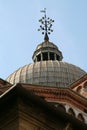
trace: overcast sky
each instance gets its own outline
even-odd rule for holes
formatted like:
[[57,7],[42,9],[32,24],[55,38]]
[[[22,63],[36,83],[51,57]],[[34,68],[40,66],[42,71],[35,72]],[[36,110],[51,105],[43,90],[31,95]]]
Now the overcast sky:
[[43,15],[44,14],[39,11],[44,9],[45,7],[47,10],[47,16],[55,20],[53,24],[53,28],[54,32],[49,36],[50,41],[57,45],[62,52],[63,54],[63,61],[65,61],[75,65],[78,66],[86,71],[87,71],[87,0],[0,0],[0,78],[6,79],[10,74],[20,67],[24,66],[24,65],[32,63],[32,57],[33,53],[36,48],[36,46],[42,42],[43,42],[43,36],[40,31],[39,33],[37,30],[38,29],[40,24],[38,21]]

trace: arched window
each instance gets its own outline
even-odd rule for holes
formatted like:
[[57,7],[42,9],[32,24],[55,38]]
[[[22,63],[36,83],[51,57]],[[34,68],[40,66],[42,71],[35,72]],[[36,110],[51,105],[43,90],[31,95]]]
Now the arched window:
[[55,58],[54,57],[54,53],[50,52],[50,60],[54,60]]
[[82,86],[78,86],[76,90],[79,94],[82,88]]
[[84,121],[84,118],[82,114],[80,113],[79,113],[77,118],[81,121],[85,122]]
[[42,52],[43,57],[43,61],[47,61],[48,59],[48,52],[44,52],[43,54]]
[[69,108],[68,112],[70,115],[75,116],[75,113],[72,108]]
[[40,53],[37,57],[37,61],[41,61],[41,56]]
[[66,112],[66,110],[64,106],[65,105],[59,104],[58,107],[59,108],[64,111]]

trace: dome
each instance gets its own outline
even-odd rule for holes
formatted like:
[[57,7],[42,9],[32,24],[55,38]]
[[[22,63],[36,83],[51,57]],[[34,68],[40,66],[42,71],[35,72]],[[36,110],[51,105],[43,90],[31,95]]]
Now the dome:
[[48,86],[60,87],[64,87],[70,84],[76,80],[78,79],[85,74],[85,71],[84,71],[78,67],[74,65],[64,62],[60,61],[55,61],[49,60],[51,61],[42,61],[26,65],[25,66],[20,68],[10,75],[7,79],[7,81],[13,84],[16,83],[20,83],[18,82],[23,83],[34,84]]
[[[52,25],[52,24],[50,23],[54,21],[51,19],[46,20],[46,16],[43,20],[45,19],[44,23],[41,19],[40,21],[42,24],[45,23],[44,25],[45,25],[44,27],[40,26],[40,30],[45,31],[41,33],[44,34],[45,34],[44,37],[44,42],[43,42],[37,46],[32,57],[34,63],[26,65],[25,66],[20,68],[13,73],[9,76],[8,75],[7,81],[13,84],[16,83],[21,83],[34,84],[48,86],[61,87],[65,87],[78,79],[86,73],[85,71],[74,65],[70,64],[66,62],[62,62],[63,57],[61,52],[56,45],[49,41],[48,33],[49,34],[50,34],[50,30],[52,33],[52,28],[51,30]],[[48,26],[49,25],[51,26]]]

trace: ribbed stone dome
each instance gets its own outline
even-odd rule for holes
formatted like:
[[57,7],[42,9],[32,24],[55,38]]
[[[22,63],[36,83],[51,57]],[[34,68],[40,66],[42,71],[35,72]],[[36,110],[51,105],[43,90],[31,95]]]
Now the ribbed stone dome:
[[20,68],[17,70],[7,78],[7,81],[13,84],[16,83],[23,83],[36,84],[50,86],[62,87],[66,86],[70,84],[81,77],[81,75],[82,77],[85,73],[87,73],[78,67],[74,65],[64,62],[55,60],[55,61],[50,60],[48,61],[42,61],[33,63]]
[[70,84],[78,79],[86,73],[85,71],[74,65],[70,64],[66,62],[62,62],[63,57],[62,54],[62,53],[56,45],[49,41],[48,33],[49,35],[52,31],[53,33],[52,26],[52,22],[54,22],[55,21],[49,18],[46,18],[46,13],[45,16],[41,19],[38,21],[42,23],[41,24],[39,30],[40,32],[41,30],[43,35],[44,33],[44,42],[40,43],[42,44],[37,45],[36,49],[33,54],[32,58],[34,63],[26,65],[25,66],[20,68],[13,73],[9,76],[8,75],[7,81],[13,84],[16,83],[23,83],[34,84],[48,86],[60,87],[64,87]]

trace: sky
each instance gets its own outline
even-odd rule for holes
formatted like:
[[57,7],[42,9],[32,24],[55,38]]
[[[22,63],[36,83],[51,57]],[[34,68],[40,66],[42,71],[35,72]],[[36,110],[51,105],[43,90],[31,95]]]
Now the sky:
[[87,0],[0,0],[0,78],[5,79],[12,73],[19,68],[27,64],[33,63],[32,58],[33,53],[35,50],[38,44],[42,43],[44,41],[44,37],[41,33],[37,31],[40,25],[41,24],[37,21],[43,17],[43,13],[39,12],[45,8],[46,8],[47,16],[55,20],[53,24],[53,28],[54,32],[49,35],[49,40],[58,46],[58,48],[62,51],[63,55],[63,61],[73,64],[80,67],[81,68],[87,72],[87,59],[86,61],[87,53],[87,4]]

